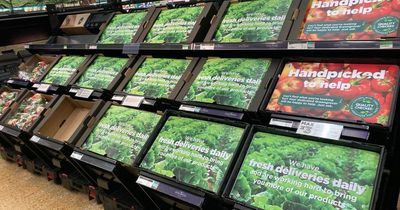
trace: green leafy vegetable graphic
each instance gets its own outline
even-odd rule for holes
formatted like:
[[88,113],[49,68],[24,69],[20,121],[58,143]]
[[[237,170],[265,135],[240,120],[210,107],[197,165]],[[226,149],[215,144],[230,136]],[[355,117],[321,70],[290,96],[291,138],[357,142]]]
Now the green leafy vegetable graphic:
[[354,210],[363,209],[369,209],[380,154],[374,152],[341,146],[273,134],[258,132],[254,136],[229,197],[239,201],[263,209],[280,209],[284,210],[305,209],[350,209]]
[[127,44],[131,43],[133,37],[137,31],[145,16],[147,12],[138,12],[136,13],[120,14],[116,14],[110,22],[101,36],[98,42],[102,44]]
[[87,88],[95,88],[93,89],[107,88],[116,76],[122,69],[127,62],[129,58],[120,58],[112,57],[98,56],[86,70],[81,76],[76,84],[80,87]]
[[218,192],[228,166],[243,134],[244,129],[232,126],[207,121],[171,116],[167,121],[142,162],[141,167],[162,175],[170,177],[174,177],[177,181],[192,185],[207,190],[214,192]]
[[150,58],[146,58],[145,60],[138,70],[127,85],[124,90],[124,92],[131,94],[146,96],[147,97],[160,98],[162,97],[167,98],[171,93],[178,82],[180,78],[187,68],[191,60],[181,59]]
[[292,0],[255,0],[251,1],[248,1],[236,3],[231,3],[226,12],[222,21],[215,35],[214,40],[218,42],[264,42],[270,40],[277,40],[281,30]]
[[83,148],[95,153],[100,154],[127,164],[132,164],[137,155],[140,151],[158,122],[160,116],[153,113],[120,106],[112,105],[97,124],[82,147]]
[[50,71],[41,82],[55,84],[64,85],[77,70],[78,68],[85,59],[85,57],[83,56],[63,56],[57,63]]
[[184,99],[186,101],[195,101],[209,103],[216,103],[222,105],[226,105],[241,108],[248,108],[248,107],[256,92],[261,82],[262,77],[267,70],[270,64],[270,60],[266,59],[253,59],[231,58],[214,58],[212,59],[208,59],[202,70],[193,83]]
[[188,38],[188,36],[192,30],[200,13],[202,12],[203,8],[201,5],[196,7],[182,8],[169,9],[161,11],[156,21],[151,29],[147,35],[144,42],[149,43],[178,43],[185,42]]

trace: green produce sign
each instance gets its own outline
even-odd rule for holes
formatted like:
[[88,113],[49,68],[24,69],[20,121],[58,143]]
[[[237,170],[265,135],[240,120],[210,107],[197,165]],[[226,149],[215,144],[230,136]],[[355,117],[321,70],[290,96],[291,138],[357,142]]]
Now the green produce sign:
[[196,22],[203,9],[202,5],[197,7],[181,8],[162,10],[153,26],[147,35],[144,42],[149,43],[178,43],[185,42],[188,38],[188,36],[191,32]]
[[119,14],[115,15],[106,28],[102,34],[98,42],[102,44],[127,44],[131,43],[133,37],[136,33],[146,14],[146,12],[139,12],[137,13]]
[[76,84],[81,87],[86,88],[95,88],[93,89],[102,88],[107,88],[116,76],[122,69],[122,68],[127,62],[129,58],[118,58],[112,57],[98,56],[86,70],[80,78]]
[[209,103],[213,103],[247,109],[252,100],[260,84],[264,74],[268,69],[271,61],[267,59],[252,59],[230,58],[215,58],[213,59],[208,59],[202,70],[193,83],[184,99],[186,101],[195,101]]
[[87,140],[83,145],[82,148],[101,155],[105,155],[108,157],[127,164],[131,165],[147,140],[161,117],[156,114],[125,107],[112,105],[103,116],[91,133]]
[[46,83],[57,84],[61,85],[65,84],[68,80],[77,70],[80,65],[85,59],[85,57],[81,56],[63,56],[57,63],[50,71],[45,77],[42,81],[42,82]]
[[258,132],[254,136],[230,195],[231,198],[248,205],[268,210],[333,209],[366,209],[370,208],[380,154],[364,150],[295,138],[267,133]]
[[138,70],[127,85],[123,91],[130,94],[140,95],[148,97],[159,98],[168,98],[169,94],[172,92],[182,75],[184,73],[191,61],[192,60],[180,59],[151,58],[146,58],[145,60]]
[[264,42],[270,40],[277,40],[281,30],[292,1],[293,0],[252,0],[254,1],[249,1],[237,3],[231,3],[215,35],[214,40],[218,42]]
[[140,166],[143,168],[148,169],[156,173],[169,177],[173,177],[178,181],[210,191],[215,192],[219,190],[229,164],[243,134],[244,129],[232,126],[206,121],[173,116],[168,119]]

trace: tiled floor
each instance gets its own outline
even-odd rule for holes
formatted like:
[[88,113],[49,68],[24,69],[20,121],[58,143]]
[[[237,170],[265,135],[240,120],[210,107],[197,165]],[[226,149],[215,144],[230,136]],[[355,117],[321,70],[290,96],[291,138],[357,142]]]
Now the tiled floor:
[[[49,182],[43,177],[32,174],[26,170],[19,168],[16,164],[7,162],[0,158],[0,210],[25,210],[29,209],[42,210],[98,210],[102,209],[102,206],[95,203],[95,201],[88,201],[87,197],[82,193],[74,192],[65,189],[59,185]],[[400,210],[400,195],[399,197],[398,209]]]
[[61,186],[47,181],[44,177],[37,176],[32,174],[26,170],[19,168],[16,164],[7,162],[1,159],[0,160],[0,210],[25,210],[29,209],[42,210],[98,210],[102,209],[102,205],[97,205],[95,201],[89,201],[84,194],[67,190]]

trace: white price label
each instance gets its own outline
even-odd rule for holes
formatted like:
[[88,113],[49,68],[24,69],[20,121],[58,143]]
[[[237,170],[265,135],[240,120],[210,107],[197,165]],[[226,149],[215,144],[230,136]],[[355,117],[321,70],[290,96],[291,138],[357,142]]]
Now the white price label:
[[40,141],[40,137],[34,135],[34,136],[31,137],[30,141],[35,142],[36,142],[36,143]]
[[191,45],[185,45],[187,44],[183,45],[182,44],[182,49],[185,50],[189,50],[189,46]]
[[147,178],[148,177],[139,176],[136,182],[136,183],[153,189],[157,189],[157,188],[159,184],[157,181]]
[[1,132],[4,128],[4,126],[0,125],[0,130]]
[[24,48],[27,49],[31,46],[28,45],[24,45]]
[[322,138],[337,140],[339,140],[340,137],[343,130],[343,125],[339,125],[326,123],[313,122],[309,121],[301,121],[297,130],[296,133],[304,135],[312,136]]
[[68,48],[66,44],[65,46],[64,44],[63,49],[67,49]]
[[47,92],[49,89],[51,85],[49,84],[40,84],[38,88],[37,87],[37,91],[42,92]]
[[283,127],[292,128],[293,124],[293,121],[288,120],[284,120],[280,119],[271,118],[270,123],[268,124],[272,125],[279,126]]
[[14,83],[14,80],[8,80],[7,83]]
[[124,97],[125,96],[115,95],[112,97],[112,100],[117,101],[123,101]]
[[71,88],[69,92],[72,93],[77,93],[79,89],[73,88]]
[[89,49],[97,49],[97,45],[89,45]]
[[77,97],[84,98],[89,98],[93,92],[95,90],[81,88],[81,89],[78,90],[75,96]]
[[123,101],[122,104],[122,105],[126,106],[135,107],[140,107],[140,106],[142,103],[144,99],[144,97],[136,96],[126,96]]
[[83,154],[77,152],[73,152],[70,157],[78,160],[81,160],[83,156]]
[[199,112],[200,110],[201,109],[195,106],[183,105],[182,104],[179,108],[180,111],[195,112]]
[[288,43],[288,49],[308,49],[308,45],[307,42],[303,42],[305,43]]
[[32,86],[34,88],[39,88],[40,86],[41,85],[37,83]]
[[214,50],[215,47],[214,44],[201,44],[200,46],[200,50]]

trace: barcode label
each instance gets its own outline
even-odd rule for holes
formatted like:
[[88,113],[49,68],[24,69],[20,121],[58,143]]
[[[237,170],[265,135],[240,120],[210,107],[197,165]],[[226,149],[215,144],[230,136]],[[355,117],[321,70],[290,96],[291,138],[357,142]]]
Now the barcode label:
[[112,97],[112,100],[117,101],[123,101],[124,97],[125,96],[115,95]]
[[97,45],[89,45],[89,49],[97,49]]
[[34,136],[31,137],[30,141],[35,142],[36,142],[36,143],[40,141],[40,137],[34,135]]
[[332,139],[335,140],[339,140],[340,137],[343,130],[343,125],[339,125],[326,123],[313,122],[309,121],[301,121],[297,130],[296,133],[304,135],[312,136],[322,138]]
[[70,157],[78,160],[81,160],[83,156],[83,154],[77,152],[73,152]]
[[268,124],[273,125],[284,127],[291,128],[292,128],[293,124],[293,121],[279,119],[271,118],[270,123]]
[[89,89],[85,89],[81,88],[81,90],[80,88],[76,94],[76,97],[85,98],[89,98],[93,92],[93,90]]
[[157,189],[157,188],[159,184],[157,181],[147,178],[148,177],[139,176],[136,182],[136,183],[153,189]]
[[144,99],[144,97],[134,96],[126,96],[122,103],[122,105],[126,106],[135,107],[140,107],[140,106],[142,103]]
[[38,92],[47,92],[49,89],[51,85],[49,84],[40,84],[38,88],[37,89]]

